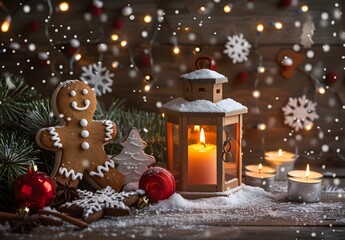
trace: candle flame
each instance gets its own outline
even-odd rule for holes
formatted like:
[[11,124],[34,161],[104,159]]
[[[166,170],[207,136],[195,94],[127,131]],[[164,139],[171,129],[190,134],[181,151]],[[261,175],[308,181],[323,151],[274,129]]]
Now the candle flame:
[[279,157],[283,156],[283,152],[282,149],[279,149],[278,152],[278,156],[281,156]]
[[262,168],[262,164],[260,163],[258,166],[259,173],[261,173]]
[[200,143],[205,145],[206,141],[205,140],[205,135],[204,130],[205,129],[201,128],[200,135]]
[[305,179],[306,178],[308,178],[310,174],[309,164],[307,164],[306,171]]

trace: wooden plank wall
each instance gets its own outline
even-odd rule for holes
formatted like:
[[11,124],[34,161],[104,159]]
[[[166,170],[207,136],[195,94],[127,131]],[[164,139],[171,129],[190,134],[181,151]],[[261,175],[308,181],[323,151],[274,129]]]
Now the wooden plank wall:
[[[285,8],[277,8],[279,0],[257,1],[199,1],[193,0],[160,1],[154,0],[118,1],[104,0],[103,13],[107,15],[107,21],[103,22],[96,16],[90,22],[85,21],[84,16],[92,1],[70,1],[70,10],[66,13],[53,13],[48,30],[57,48],[53,49],[44,33],[45,21],[48,15],[47,1],[36,0],[19,2],[7,0],[2,2],[12,16],[11,30],[7,33],[0,33],[1,51],[0,59],[1,73],[6,71],[16,74],[20,74],[45,96],[49,96],[59,82],[68,79],[80,78],[81,67],[100,60],[115,74],[114,79],[113,92],[99,98],[109,104],[115,98],[126,98],[129,107],[151,111],[158,111],[157,102],[163,103],[182,95],[182,84],[178,79],[179,75],[194,69],[194,60],[199,56],[208,55],[216,59],[217,71],[229,77],[229,83],[224,85],[224,97],[230,97],[249,107],[249,113],[244,116],[244,164],[259,162],[265,150],[274,150],[280,148],[294,152],[297,144],[299,152],[303,155],[297,162],[301,165],[310,161],[317,169],[326,166],[325,171],[330,171],[331,167],[345,167],[345,138],[344,134],[345,116],[342,99],[344,95],[344,73],[345,61],[342,57],[344,52],[343,41],[344,19],[334,19],[333,12],[344,7],[343,1],[321,0],[292,1],[292,6]],[[302,28],[294,27],[297,20],[302,24],[311,17],[315,25],[314,44],[311,49],[301,49],[300,53],[305,54],[309,50],[314,51],[314,57],[305,60],[293,78],[285,79],[280,76],[279,67],[275,60],[276,56],[281,49],[290,49],[300,42]],[[300,131],[289,136],[291,129],[283,124],[283,115],[281,109],[287,102],[289,97],[298,97],[304,94],[309,98],[317,100],[317,111],[320,117],[311,131]],[[233,64],[229,58],[222,53],[228,35],[243,33],[245,38],[253,45],[257,37],[256,26],[260,23],[265,24],[265,29],[258,40],[256,51],[252,49],[247,63]],[[303,67],[308,63],[321,67],[321,75],[334,70],[340,78],[331,86],[335,93],[328,91],[323,95],[315,95],[315,86]],[[157,9],[163,9],[166,14],[152,46],[152,53],[155,66],[151,68],[142,66],[140,62],[156,28]],[[58,50],[74,37],[80,39],[82,59],[78,62],[73,62],[70,68],[70,58]],[[258,66],[259,52],[262,56],[263,64],[266,68],[265,73],[260,75],[258,89],[261,93],[257,106],[252,96],[256,74],[253,70]],[[40,50],[50,52],[50,67],[40,67],[37,63],[37,54]],[[154,78],[153,86],[150,92],[143,92],[143,77],[150,73]],[[129,3],[132,7],[135,19],[131,20],[121,15],[121,8]],[[25,29],[27,23],[36,19],[41,27],[37,33],[28,33]],[[127,40],[130,45],[126,48],[119,47],[119,42],[113,42],[110,37],[112,33],[117,33],[121,40]],[[131,77],[129,49],[139,69],[135,77]],[[176,31],[176,39],[181,51],[179,55],[172,54],[172,33]],[[249,80],[240,84],[236,77],[240,71],[249,71]],[[106,43],[109,49],[101,55],[97,50],[97,43]],[[150,13],[154,18],[153,24],[145,24],[142,17]],[[18,42],[21,48],[13,53],[8,47],[11,42]],[[230,14],[223,13],[223,6],[229,2],[234,6]],[[268,126],[265,131],[260,131],[253,126],[262,121]],[[275,30],[270,21],[282,21],[283,29]],[[112,26],[115,19],[119,19],[123,24],[121,29],[115,30]],[[301,13],[297,11],[303,3],[309,6],[309,13]],[[210,7],[209,13],[200,15],[200,6]],[[324,11],[330,15],[328,21],[322,21],[321,15]],[[23,5],[29,5],[31,9],[30,13],[24,13],[22,9]],[[326,153],[320,152],[323,145],[328,145],[331,150]],[[3,7],[0,11],[1,21],[8,14]],[[327,53],[323,51],[323,44],[329,44],[331,50]],[[32,42],[36,45],[35,51],[31,52],[27,48]],[[149,38],[142,38],[140,33],[147,29]],[[197,45],[203,50],[198,54],[192,52]],[[119,66],[116,70],[110,66],[115,61],[119,61]],[[191,41],[189,37],[191,33],[195,34],[195,40]],[[52,6],[56,8],[58,1],[52,1]],[[255,6],[252,10],[247,7],[251,4]],[[64,69],[58,69],[61,64]],[[320,75],[319,80],[324,81]]]

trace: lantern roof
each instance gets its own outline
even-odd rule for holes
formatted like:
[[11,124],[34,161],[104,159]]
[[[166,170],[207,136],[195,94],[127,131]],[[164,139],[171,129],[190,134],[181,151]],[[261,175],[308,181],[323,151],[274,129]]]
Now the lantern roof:
[[203,68],[204,69],[199,69],[189,73],[184,74],[180,76],[180,79],[189,81],[190,82],[209,83],[224,83],[228,82],[228,78],[223,75],[215,71],[209,69]]
[[182,98],[177,98],[163,105],[162,108],[165,110],[176,112],[185,113],[223,113],[227,115],[236,114],[242,114],[248,112],[248,108],[240,103],[230,98],[224,99],[216,103],[207,100],[203,100],[203,99],[190,102]]

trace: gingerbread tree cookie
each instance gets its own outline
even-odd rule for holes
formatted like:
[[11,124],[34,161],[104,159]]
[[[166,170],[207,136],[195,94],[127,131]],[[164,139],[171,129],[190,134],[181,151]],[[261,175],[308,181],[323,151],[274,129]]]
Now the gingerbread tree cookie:
[[139,131],[133,127],[125,139],[121,144],[124,147],[120,153],[120,154],[113,157],[114,162],[119,164],[118,169],[121,173],[125,175],[125,183],[138,182],[143,172],[147,170],[149,165],[153,164],[155,161],[154,157],[146,154],[143,150],[146,146],[146,143],[141,139]]
[[68,184],[73,187],[78,185],[79,181],[84,177],[93,186],[98,189],[110,186],[118,191],[120,190],[124,183],[124,176],[115,168],[115,164],[113,160],[109,159],[104,150],[104,145],[110,142],[117,135],[117,128],[115,124],[109,120],[99,121],[93,120],[93,116],[96,109],[96,97],[92,89],[86,84],[77,80],[69,80],[60,84],[54,92],[52,98],[52,106],[55,115],[58,119],[61,125],[42,129],[36,134],[36,142],[42,148],[56,152],[56,156],[54,168],[52,172],[51,177],[62,184]]

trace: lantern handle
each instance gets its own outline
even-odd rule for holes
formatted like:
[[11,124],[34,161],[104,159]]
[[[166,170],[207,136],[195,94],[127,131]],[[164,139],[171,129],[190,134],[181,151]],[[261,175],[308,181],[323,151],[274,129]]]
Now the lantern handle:
[[213,59],[210,57],[208,56],[205,56],[197,58],[195,62],[195,66],[197,70],[202,69],[211,69],[212,67],[212,63]]

